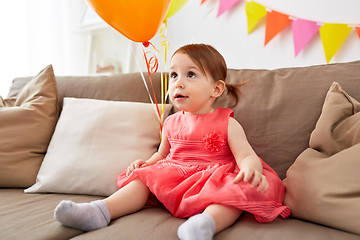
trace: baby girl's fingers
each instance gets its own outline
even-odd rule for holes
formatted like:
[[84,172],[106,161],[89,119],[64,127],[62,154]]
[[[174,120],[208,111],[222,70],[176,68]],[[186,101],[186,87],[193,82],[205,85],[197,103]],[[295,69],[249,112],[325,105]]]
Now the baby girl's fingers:
[[260,172],[255,171],[253,177],[251,181],[251,188],[254,188],[258,186],[262,179],[262,174],[258,173]]
[[127,171],[126,175],[129,176],[133,169],[132,170],[132,165],[130,165],[127,170]]
[[137,162],[136,160],[136,168],[138,168],[146,166],[146,161],[142,160],[138,160]]
[[244,171],[241,170],[235,178],[234,177],[233,183],[237,184],[238,183],[241,181],[243,181],[244,177]]
[[263,175],[262,174],[262,179],[257,189],[259,192],[263,193],[267,191],[269,187],[268,181],[267,180],[265,176]]
[[131,173],[136,167],[136,162],[134,162],[131,164],[130,165],[128,168],[126,175],[129,176]]
[[127,176],[131,174],[131,173],[134,169],[144,167],[146,166],[146,162],[142,160],[138,160],[130,164],[130,166],[129,166],[126,174]]
[[248,168],[246,172],[245,170],[244,180],[245,182],[249,182],[253,177],[255,173],[254,169],[250,168],[249,170]]

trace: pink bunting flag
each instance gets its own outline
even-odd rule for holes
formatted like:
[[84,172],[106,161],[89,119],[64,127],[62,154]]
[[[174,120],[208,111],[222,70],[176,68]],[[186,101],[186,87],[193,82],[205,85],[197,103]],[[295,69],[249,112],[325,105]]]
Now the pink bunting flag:
[[225,12],[229,10],[235,6],[239,1],[240,0],[220,0],[219,7],[218,11],[217,16],[218,17]]
[[292,27],[293,37],[295,52],[295,57],[297,56],[302,49],[306,46],[319,30],[320,26],[315,22],[307,20],[301,19],[294,19],[292,23]]

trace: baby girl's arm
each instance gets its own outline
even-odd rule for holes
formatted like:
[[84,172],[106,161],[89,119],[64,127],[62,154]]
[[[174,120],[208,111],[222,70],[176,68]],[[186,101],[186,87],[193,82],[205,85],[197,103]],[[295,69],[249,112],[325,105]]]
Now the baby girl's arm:
[[268,188],[268,183],[266,177],[262,174],[263,170],[261,162],[259,158],[247,140],[245,133],[241,125],[234,119],[230,117],[228,128],[228,142],[231,150],[234,156],[239,167],[240,171],[234,180],[234,183],[238,183],[241,181],[249,182],[252,188],[257,187],[258,191],[265,192]]
[[170,149],[170,144],[165,133],[165,131],[163,131],[162,134],[162,139],[159,147],[157,152],[153,154],[153,156],[146,161],[146,165],[152,165],[154,164],[158,161],[165,158],[168,154]]
[[155,164],[158,161],[165,158],[169,152],[170,148],[170,145],[167,138],[163,130],[162,136],[162,140],[159,147],[158,151],[153,154],[149,159],[145,161],[143,160],[137,160],[132,163],[128,168],[126,175],[128,176],[134,169],[143,167]]

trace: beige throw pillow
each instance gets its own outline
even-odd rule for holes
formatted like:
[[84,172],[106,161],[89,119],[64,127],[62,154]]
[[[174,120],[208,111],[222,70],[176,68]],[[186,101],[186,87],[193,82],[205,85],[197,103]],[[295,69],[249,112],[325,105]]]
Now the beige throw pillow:
[[328,92],[324,103],[321,115],[314,130],[311,135],[309,144],[309,148],[299,155],[294,164],[289,168],[285,182],[287,191],[286,192],[284,201],[286,205],[290,207],[293,216],[299,218],[355,233],[360,234],[360,176],[359,172],[360,166],[360,103],[347,94],[338,83],[333,83]]
[[55,127],[58,117],[58,93],[54,73],[51,65],[44,69],[28,83],[21,91],[16,98],[8,99],[3,100],[0,96],[0,187],[28,187],[35,183],[36,176],[39,169]]
[[[38,174],[36,184],[25,190],[26,193],[45,192],[50,192],[109,196],[117,190],[116,182],[118,175],[128,167],[130,163],[138,159],[147,159],[156,151],[160,141],[160,126],[152,104],[131,102],[123,102],[88,99],[64,98],[63,109],[47,152]],[[172,105],[166,105],[164,117],[168,115]]]

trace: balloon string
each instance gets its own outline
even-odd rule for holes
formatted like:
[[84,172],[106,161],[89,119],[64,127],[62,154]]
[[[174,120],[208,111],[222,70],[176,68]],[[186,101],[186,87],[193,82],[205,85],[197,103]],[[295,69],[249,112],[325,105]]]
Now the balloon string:
[[[167,56],[168,48],[169,44],[167,40],[167,19],[165,19],[162,26],[160,30],[160,36],[161,46],[165,47],[164,48],[164,65],[165,71],[167,68]],[[163,121],[163,116],[165,111],[165,107],[167,90],[168,83],[167,82],[167,74],[163,72],[161,72],[161,91],[162,109],[162,113],[161,118]]]
[[[156,72],[158,68],[158,60],[154,54],[150,52],[145,52],[144,48],[143,51],[143,52],[146,65],[150,82],[153,94],[157,112],[158,115],[160,120],[159,122],[160,126],[160,132],[162,129],[162,125],[161,116],[158,104],[156,95],[153,84],[151,74]],[[149,60],[147,57],[148,53],[149,54],[153,54]]]
[[[144,54],[144,58],[146,62],[148,68],[151,73],[153,73],[157,72],[159,65],[157,57],[151,52],[150,51],[146,52],[143,49]],[[148,55],[149,57],[149,58],[147,57]]]
[[160,51],[153,45],[155,44],[150,43],[152,42],[147,41],[142,43],[145,48],[149,47],[150,44],[158,53]]
[[[141,76],[146,89],[150,100],[153,106],[154,106],[154,102],[150,93],[150,91],[148,87],[144,76],[139,63],[135,53],[132,45],[131,44],[131,48],[130,48],[134,56],[136,64],[139,70],[139,72]],[[161,121],[158,115],[155,107],[153,108],[154,110],[155,116],[158,118],[159,122]]]

